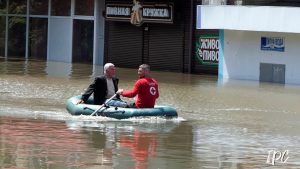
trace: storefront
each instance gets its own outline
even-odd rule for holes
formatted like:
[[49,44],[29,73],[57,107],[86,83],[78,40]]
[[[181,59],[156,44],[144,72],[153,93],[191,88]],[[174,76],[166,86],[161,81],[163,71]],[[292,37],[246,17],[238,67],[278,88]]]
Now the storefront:
[[[197,30],[195,26],[196,10],[196,4],[201,4],[201,0],[192,0],[188,1],[176,0],[161,1],[147,0],[138,1],[134,0],[119,1],[115,0],[26,0],[22,1],[14,0],[0,0],[0,57],[10,58],[33,59],[71,63],[85,63],[98,65],[102,65],[107,62],[114,62],[118,67],[131,68],[135,68],[142,63],[146,63],[150,64],[153,70],[158,70],[191,73],[216,73],[218,62],[218,45],[213,49],[197,48],[202,39],[206,37],[210,39],[207,45],[217,42],[218,34],[218,30]],[[205,56],[203,61],[198,51],[203,52]]]
[[95,64],[102,64],[103,60],[104,36],[104,18],[101,13],[104,9],[104,1],[96,0],[15,0],[0,0],[0,57],[11,58],[36,59],[43,60],[65,62],[75,62]]
[[194,41],[193,46],[194,44],[193,62],[193,72],[196,73],[201,73],[216,74],[218,73],[219,53],[220,42],[219,37],[219,31],[217,30],[197,30],[196,28],[195,32]]
[[162,70],[180,72],[188,72],[189,66],[190,66],[189,59],[191,48],[191,29],[192,25],[190,17],[192,8],[191,5],[191,1],[174,0],[170,1],[137,1],[141,16],[139,16],[141,20],[140,21],[134,21],[134,16],[130,13],[135,7],[133,0],[121,1],[108,0],[110,1],[106,1],[106,17],[105,58],[105,62],[112,62],[121,67],[133,68],[137,68],[140,63],[147,63],[151,65],[152,69],[157,70]]
[[[193,34],[192,45],[191,65],[191,69],[192,73],[209,74],[213,74],[217,75],[218,73],[219,55],[219,47],[220,43],[219,36],[219,30],[217,29],[199,29],[198,30],[197,25],[199,18],[197,9],[197,5],[203,5],[201,4],[212,5],[224,5],[224,1],[218,1],[198,0],[194,0],[194,19],[193,26],[194,30]],[[229,0],[227,0],[227,3],[229,3]]]
[[[112,62],[121,67],[136,68],[140,63],[149,63],[153,69],[158,70],[192,73],[201,73],[218,74],[218,68],[219,34],[219,30],[200,30],[196,29],[196,9],[197,5],[202,4],[202,0],[197,0],[183,1],[179,0],[167,1],[152,1],[154,0],[134,1],[130,0],[124,1],[106,0],[106,14],[105,61]],[[139,4],[142,20],[140,24],[132,23],[133,19],[132,12],[135,7],[135,2]],[[207,45],[203,45],[203,39]]]
[[[300,84],[300,79],[298,75],[300,71],[298,64],[300,60],[299,54],[300,52],[299,46],[300,34],[300,24],[295,23],[295,19],[300,15],[300,8],[294,7],[252,6],[222,6],[198,5],[199,16],[197,22],[197,29],[212,29],[219,28],[219,56],[218,77],[225,82],[229,79],[248,80],[263,82],[279,83],[284,84]],[[211,43],[210,47],[216,46]],[[228,17],[230,16],[239,16],[237,17]],[[222,15],[226,12],[226,16]],[[273,14],[277,14],[275,18]],[[204,42],[204,46],[208,46]]]

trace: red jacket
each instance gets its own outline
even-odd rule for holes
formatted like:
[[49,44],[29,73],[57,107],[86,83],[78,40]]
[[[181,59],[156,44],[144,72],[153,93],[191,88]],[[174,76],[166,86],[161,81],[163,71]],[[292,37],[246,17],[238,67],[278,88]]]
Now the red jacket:
[[159,97],[158,84],[154,79],[150,78],[142,78],[138,80],[137,80],[135,84],[133,89],[130,91],[123,91],[122,96],[132,98],[136,96],[137,95],[138,96],[136,101],[135,103],[137,108],[153,108],[155,104],[156,99]]

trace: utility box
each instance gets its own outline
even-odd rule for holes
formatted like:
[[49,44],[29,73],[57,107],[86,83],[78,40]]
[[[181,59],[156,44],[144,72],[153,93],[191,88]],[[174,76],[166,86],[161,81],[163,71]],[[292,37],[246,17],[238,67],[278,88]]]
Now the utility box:
[[260,63],[260,74],[259,78],[261,82],[267,82],[278,83],[285,84],[285,66],[284,64],[280,64],[264,63]]

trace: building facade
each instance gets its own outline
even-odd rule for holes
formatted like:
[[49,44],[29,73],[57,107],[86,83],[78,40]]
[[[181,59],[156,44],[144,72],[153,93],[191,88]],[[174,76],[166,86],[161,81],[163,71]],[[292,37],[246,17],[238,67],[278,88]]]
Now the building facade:
[[263,0],[257,1],[245,0],[236,5],[199,5],[197,8],[197,21],[196,26],[198,30],[207,29],[219,29],[219,38],[220,36],[218,75],[222,80],[231,79],[240,79],[287,84],[300,84],[300,69],[298,65],[300,59],[299,55],[300,51],[299,47],[300,43],[300,25],[297,21],[300,15],[299,2],[292,0],[288,1],[272,0]]
[[300,14],[300,3],[295,0],[224,0],[220,1],[212,0],[191,0],[187,1],[177,0],[125,0],[121,1],[113,0],[0,0],[0,57],[10,58],[33,59],[71,63],[85,63],[97,65],[102,65],[106,62],[114,62],[118,67],[135,68],[140,64],[145,63],[150,64],[154,70],[158,70],[191,73],[208,73],[217,74],[222,79],[241,79],[293,84],[300,84],[298,63],[299,59],[300,25],[298,21]]
[[132,0],[116,1],[118,0],[106,0],[107,9],[111,8],[122,11],[124,8],[128,10],[127,14],[107,13],[106,30],[105,35],[105,62],[112,62],[121,67],[134,68],[143,63],[149,63],[154,70],[162,70],[180,72],[187,72],[189,68],[189,60],[192,29],[191,21],[189,17],[191,14],[190,9],[192,9],[191,5],[191,1],[172,0],[168,1],[160,1],[148,0],[138,1],[140,4],[141,23],[137,24],[133,22],[135,16],[130,13],[134,8],[134,4]]
[[[0,0],[0,57],[10,58],[31,59],[71,63],[85,63],[97,65],[102,65],[106,62],[114,62],[118,67],[135,68],[142,63],[147,63],[151,65],[154,70],[158,70],[193,73],[210,72],[218,72],[214,62],[213,71],[211,71],[211,66],[204,66],[199,63],[195,56],[195,37],[204,33],[195,29],[195,21],[196,5],[202,3],[201,0],[181,1],[182,0],[160,1],[148,0],[138,1],[145,15],[141,24],[131,24],[131,14],[135,1],[129,0],[125,1],[109,0],[88,0],[84,1],[78,0]],[[120,17],[114,9],[127,9],[127,16]],[[220,33],[216,30],[205,30],[208,35]]]
[[95,64],[103,64],[104,30],[104,18],[101,13],[104,9],[104,1],[96,0],[87,0],[83,1],[79,0],[0,0],[0,56],[8,58],[34,59],[63,62],[75,62]]

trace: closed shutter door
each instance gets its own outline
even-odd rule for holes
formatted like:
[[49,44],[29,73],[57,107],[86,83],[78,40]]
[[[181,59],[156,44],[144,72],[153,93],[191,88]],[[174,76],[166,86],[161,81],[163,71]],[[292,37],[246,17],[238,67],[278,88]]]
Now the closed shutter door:
[[125,22],[107,22],[106,25],[106,31],[108,34],[108,36],[106,36],[107,49],[105,59],[106,62],[110,62],[114,63],[117,67],[132,68],[137,68],[142,62],[142,55],[143,47],[142,49],[143,44],[142,37],[143,33],[142,28],[134,26],[129,23]]
[[184,34],[183,25],[173,24],[149,24],[148,35],[149,33],[149,47],[148,49],[149,53],[148,58],[148,62],[151,66],[151,69],[158,70],[165,70],[169,71],[182,72],[183,67],[183,50]]

